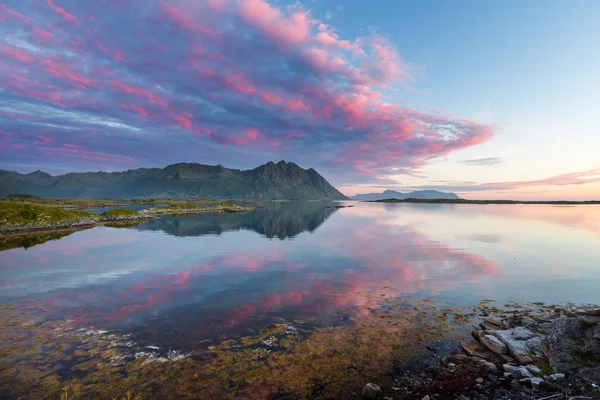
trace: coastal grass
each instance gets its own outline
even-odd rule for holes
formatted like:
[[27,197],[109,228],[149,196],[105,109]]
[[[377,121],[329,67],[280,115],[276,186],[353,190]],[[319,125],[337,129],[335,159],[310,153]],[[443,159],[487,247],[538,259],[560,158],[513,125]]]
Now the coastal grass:
[[50,227],[56,225],[67,225],[87,220],[91,223],[99,218],[95,215],[87,212],[29,203],[21,203],[9,201],[0,201],[0,229],[4,229],[17,228],[27,226],[43,227],[47,226]]
[[106,218],[131,217],[140,215],[139,212],[126,208],[118,208],[116,209],[110,210],[103,213],[102,217]]

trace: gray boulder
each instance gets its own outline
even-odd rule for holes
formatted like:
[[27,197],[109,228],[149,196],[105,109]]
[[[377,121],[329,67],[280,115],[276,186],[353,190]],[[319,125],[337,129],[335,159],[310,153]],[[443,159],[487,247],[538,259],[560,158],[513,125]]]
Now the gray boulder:
[[507,347],[511,356],[515,358],[520,364],[526,364],[532,362],[535,355],[535,350],[530,348],[527,344],[527,341],[531,339],[536,335],[528,329],[521,327],[494,332],[495,336],[503,342]]

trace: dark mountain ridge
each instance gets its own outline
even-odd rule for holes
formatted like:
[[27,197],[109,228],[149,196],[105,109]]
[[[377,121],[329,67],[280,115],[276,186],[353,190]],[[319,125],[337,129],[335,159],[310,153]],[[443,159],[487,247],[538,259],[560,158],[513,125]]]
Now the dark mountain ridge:
[[450,193],[433,190],[425,190],[415,191],[407,193],[403,193],[392,190],[386,190],[381,193],[360,194],[350,197],[354,200],[363,200],[372,201],[390,199],[396,199],[400,200],[411,199],[416,199],[431,200],[440,199],[455,200],[460,198],[454,193]]
[[118,172],[97,172],[71,173],[55,176],[39,171],[27,174],[20,174],[16,172],[0,170],[0,196],[16,193],[55,198],[189,198],[240,199],[323,199],[341,200],[347,198],[312,168],[306,170],[291,162],[281,161],[277,163],[269,162],[251,170],[228,169],[221,165],[213,166],[195,163],[181,163],[169,165],[164,168],[141,168]]

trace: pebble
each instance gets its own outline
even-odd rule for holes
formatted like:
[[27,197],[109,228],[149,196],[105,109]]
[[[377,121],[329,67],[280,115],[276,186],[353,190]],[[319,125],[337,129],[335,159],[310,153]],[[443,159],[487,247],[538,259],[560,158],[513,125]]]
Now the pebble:
[[427,396],[425,396],[420,400],[431,400],[429,395],[425,395]]
[[476,381],[478,383],[482,383],[485,381],[481,378],[477,378]]

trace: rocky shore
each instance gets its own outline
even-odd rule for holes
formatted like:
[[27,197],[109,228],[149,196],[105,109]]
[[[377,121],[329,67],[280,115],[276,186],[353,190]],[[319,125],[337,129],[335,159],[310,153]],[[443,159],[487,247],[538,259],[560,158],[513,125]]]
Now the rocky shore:
[[398,371],[386,382],[365,384],[360,394],[362,399],[407,400],[458,399],[462,400],[493,399],[549,400],[554,399],[600,399],[600,311],[568,312],[558,309],[535,315],[516,316],[508,318],[483,318],[472,334],[472,338],[459,343],[460,350],[441,357],[435,348],[431,346],[432,356],[423,361],[417,362],[410,368]]

